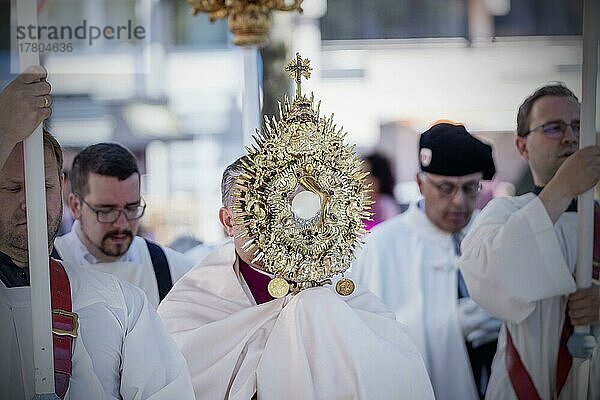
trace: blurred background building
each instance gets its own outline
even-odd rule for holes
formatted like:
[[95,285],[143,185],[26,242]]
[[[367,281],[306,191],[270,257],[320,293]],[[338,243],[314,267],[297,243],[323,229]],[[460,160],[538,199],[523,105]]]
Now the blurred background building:
[[[315,92],[324,113],[335,113],[335,121],[348,131],[347,141],[356,143],[362,153],[378,150],[392,160],[398,183],[395,193],[399,202],[407,202],[419,195],[413,182],[417,167],[417,135],[442,118],[464,123],[468,129],[494,145],[499,180],[511,183],[519,191],[528,191],[525,165],[514,150],[513,142],[517,107],[535,88],[552,81],[562,81],[581,97],[582,27],[582,0],[303,0],[304,14],[274,13],[270,45],[262,50],[263,113],[270,115],[277,114],[277,102],[291,87],[282,69],[296,51],[311,59],[313,77],[302,87]],[[55,107],[48,126],[67,150],[65,169],[69,168],[74,154],[86,145],[102,141],[117,141],[129,147],[137,156],[143,171],[143,192],[148,206],[144,224],[157,240],[166,244],[185,234],[213,243],[223,237],[216,214],[220,205],[220,175],[225,166],[243,153],[243,136],[241,131],[242,57],[240,49],[233,45],[224,20],[211,24],[205,14],[193,16],[186,0],[39,0],[39,25],[80,25],[83,20],[99,26],[120,24],[129,19],[146,28],[147,40],[113,42],[105,39],[77,47],[73,52],[42,52],[42,64],[50,71]],[[1,0],[0,78],[4,84],[11,78],[11,24],[16,16],[9,0]]]

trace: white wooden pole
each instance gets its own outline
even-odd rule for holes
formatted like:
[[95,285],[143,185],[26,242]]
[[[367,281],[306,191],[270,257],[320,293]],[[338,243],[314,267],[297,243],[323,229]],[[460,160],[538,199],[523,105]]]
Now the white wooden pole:
[[258,60],[258,48],[255,46],[250,46],[246,47],[240,47],[243,55],[244,75],[244,84],[242,110],[243,112],[242,122],[243,136],[243,145],[246,146],[250,145],[255,130],[261,128],[259,87]]
[[[580,149],[596,143],[596,92],[598,68],[598,58],[599,32],[598,21],[600,17],[600,0],[584,0],[583,13],[583,55],[582,72],[581,127],[579,143]],[[594,209],[593,188],[578,196],[578,204],[577,221],[578,225],[577,250],[577,265],[575,273],[577,288],[586,288],[591,285],[592,273],[594,230]],[[589,390],[595,390],[590,386],[599,384],[590,382],[590,361],[586,359],[576,359],[573,366],[577,370],[577,393],[576,398],[583,400],[589,398]],[[574,334],[590,334],[590,326],[577,326]]]
[[[580,149],[596,143],[596,97],[599,33],[598,17],[600,19],[600,0],[584,0],[583,47],[582,86],[581,129],[579,141]],[[578,288],[590,287],[592,276],[594,209],[593,196],[593,188],[578,197],[578,242],[576,278]]]
[[[29,262],[31,289],[34,373],[36,397],[55,393],[53,348],[50,301],[49,266],[44,167],[44,154],[42,128],[41,123],[30,137],[24,140],[25,175],[28,236]],[[37,0],[17,0],[17,22],[19,26],[37,25]],[[39,53],[30,51],[24,53],[19,45],[19,61],[21,72],[31,65],[39,65]]]

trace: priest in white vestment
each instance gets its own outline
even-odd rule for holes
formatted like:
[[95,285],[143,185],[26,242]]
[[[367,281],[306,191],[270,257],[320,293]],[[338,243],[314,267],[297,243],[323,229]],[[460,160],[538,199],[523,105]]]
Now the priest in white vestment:
[[[78,316],[78,326],[70,316],[69,336],[76,336],[65,346],[57,350],[58,333],[54,333],[55,377],[66,378],[55,382],[56,392],[63,399],[167,400],[176,399],[193,399],[193,392],[185,360],[164,328],[159,317],[140,289],[106,274],[85,270],[51,261],[51,270],[65,271],[57,276],[50,272],[52,299],[70,305],[59,310],[73,312]],[[50,111],[50,85],[45,81],[46,71],[41,67],[31,67],[9,84],[0,95],[0,118],[2,125],[0,132],[0,279],[0,341],[2,348],[0,355],[0,399],[30,400],[35,395],[34,368],[43,366],[34,365],[31,290],[29,278],[27,229],[32,227],[27,222],[25,200],[25,184],[23,138],[27,137]],[[50,249],[61,220],[62,151],[59,144],[48,132],[44,131],[44,164],[48,221],[48,244]]]
[[416,176],[423,198],[402,214],[375,227],[367,237],[365,246],[359,252],[352,268],[352,277],[377,295],[395,312],[397,319],[407,325],[424,357],[437,399],[476,399],[484,395],[495,350],[500,323],[488,314],[470,298],[458,271],[458,244],[469,228],[480,186],[480,179],[491,179],[495,172],[491,148],[474,137],[461,125],[438,123],[421,135],[419,147],[421,172]]
[[[251,399],[256,392],[259,399],[432,399],[433,395],[423,361],[404,326],[396,321],[393,314],[371,293],[359,288],[350,296],[343,298],[330,288],[319,287],[305,290],[298,294],[257,304],[248,283],[240,271],[240,261],[231,242],[212,252],[203,262],[183,277],[160,305],[158,311],[165,325],[186,358],[197,399]],[[256,290],[266,292],[266,284],[260,289],[256,283]],[[253,268],[255,274],[264,273]]]
[[[519,110],[515,144],[522,157],[529,162],[535,185],[533,192],[520,196],[493,200],[482,211],[474,227],[464,241],[461,268],[472,296],[491,313],[504,321],[500,336],[487,398],[507,400],[518,399],[600,399],[600,291],[597,279],[599,253],[595,251],[596,284],[589,288],[577,290],[573,276],[577,257],[577,222],[575,198],[598,183],[600,176],[600,147],[594,146],[578,151],[580,105],[574,94],[563,85],[549,85],[541,88],[525,100]],[[591,329],[590,335],[570,337],[574,325],[589,325]],[[580,362],[585,359],[589,366],[589,380],[581,381]]]
[[[405,328],[373,294],[358,287],[348,278],[334,278],[349,267],[356,236],[362,228],[363,210],[368,203],[359,161],[350,148],[342,144],[341,136],[330,120],[320,119],[311,99],[301,96],[299,86],[293,105],[284,103],[282,119],[267,126],[263,135],[256,138],[260,147],[228,167],[223,175],[220,221],[233,241],[216,250],[178,282],[159,307],[159,314],[188,362],[197,399],[303,399],[433,399],[433,393],[423,361]],[[289,69],[308,68],[308,61],[297,56],[298,63]]]

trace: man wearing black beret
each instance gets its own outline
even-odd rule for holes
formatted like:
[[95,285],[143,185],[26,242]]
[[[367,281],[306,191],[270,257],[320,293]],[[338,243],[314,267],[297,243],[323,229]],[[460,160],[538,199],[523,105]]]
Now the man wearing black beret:
[[367,238],[365,248],[359,253],[352,272],[357,281],[378,295],[396,314],[398,320],[407,324],[425,360],[437,399],[477,399],[485,393],[500,324],[471,299],[458,270],[460,243],[470,225],[482,179],[493,179],[495,168],[491,147],[475,138],[461,125],[439,122],[421,135],[419,146],[420,171],[416,178],[423,198],[404,213],[375,227]]

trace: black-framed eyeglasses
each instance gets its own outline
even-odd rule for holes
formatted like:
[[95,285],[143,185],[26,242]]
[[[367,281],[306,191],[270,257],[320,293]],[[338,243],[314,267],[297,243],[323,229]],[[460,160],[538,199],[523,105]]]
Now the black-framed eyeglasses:
[[82,198],[80,197],[81,201],[91,209],[95,213],[97,217],[97,221],[101,223],[113,223],[119,219],[122,212],[128,221],[135,220],[141,218],[144,214],[146,205],[142,198],[139,205],[134,205],[123,208],[119,208],[113,207],[104,209],[94,207],[88,203]]
[[462,185],[458,185],[451,182],[445,181],[438,183],[428,178],[424,175],[428,181],[433,186],[434,186],[443,197],[452,197],[456,194],[459,189],[468,197],[476,197],[481,190],[482,186],[479,181],[470,181]]
[[580,120],[574,120],[569,123],[561,120],[551,121],[538,126],[534,128],[527,132],[527,135],[532,132],[536,130],[541,128],[544,135],[550,138],[555,139],[562,139],[566,131],[567,126],[571,127],[574,136],[579,138],[580,128]]

